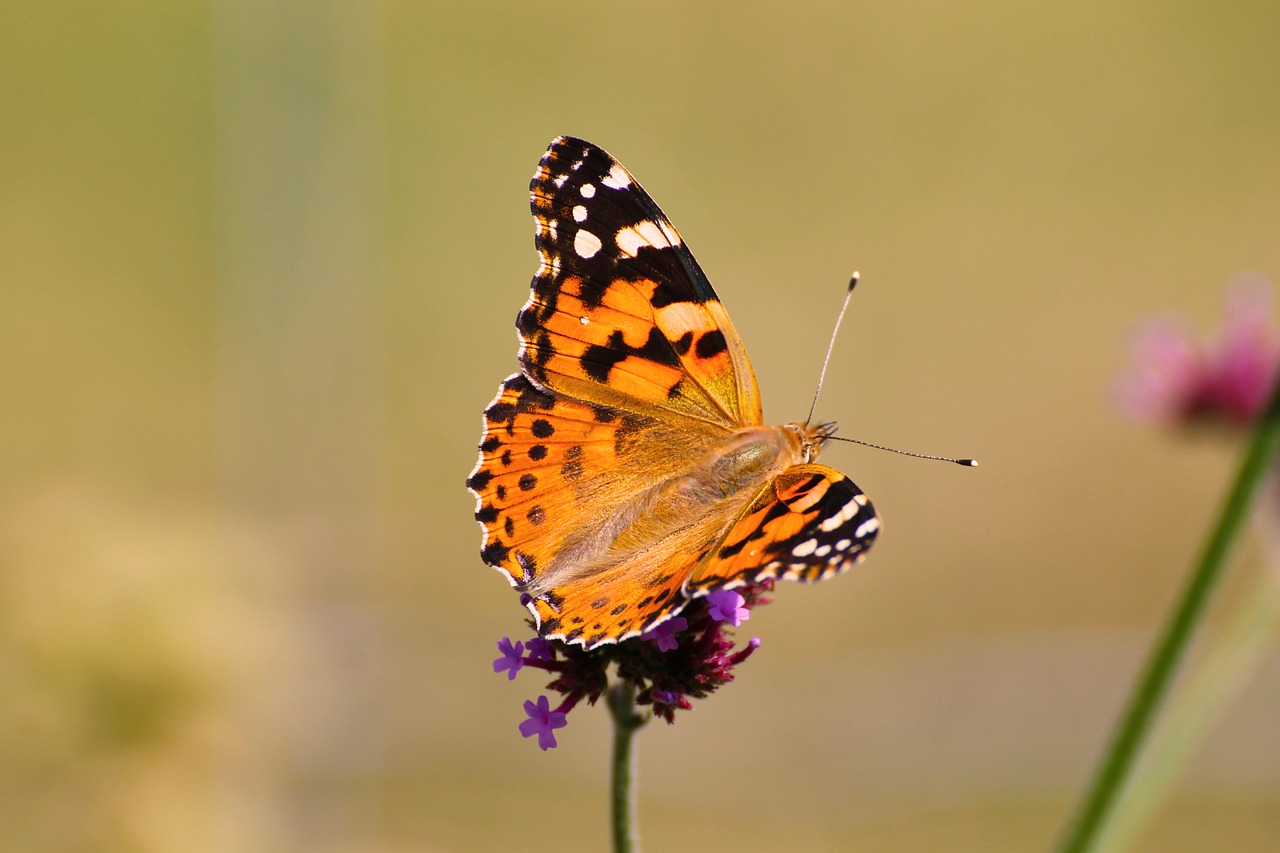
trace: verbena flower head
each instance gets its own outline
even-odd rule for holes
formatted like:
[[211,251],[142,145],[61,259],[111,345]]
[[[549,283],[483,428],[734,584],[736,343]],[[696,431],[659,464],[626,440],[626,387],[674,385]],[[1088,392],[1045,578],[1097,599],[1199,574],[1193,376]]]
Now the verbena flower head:
[[1241,277],[1228,292],[1224,323],[1204,344],[1196,339],[1185,320],[1174,318],[1155,318],[1141,324],[1133,337],[1133,367],[1117,379],[1115,390],[1117,402],[1124,412],[1141,421],[1189,425],[1216,423],[1238,426],[1248,425],[1261,413],[1273,388],[1280,363],[1280,331],[1273,322],[1271,288],[1260,276]]
[[553,731],[566,725],[566,716],[582,699],[593,705],[612,683],[627,682],[636,689],[636,704],[649,707],[652,713],[672,724],[676,711],[692,709],[691,700],[703,698],[734,679],[733,670],[759,647],[760,641],[754,638],[738,649],[729,629],[748,619],[750,608],[768,602],[763,594],[772,589],[772,581],[763,581],[732,591],[719,591],[691,601],[679,616],[673,617],[637,638],[584,651],[583,647],[537,637],[514,645],[507,637],[497,644],[503,656],[494,662],[494,672],[507,672],[510,680],[521,667],[545,670],[553,676],[546,689],[561,694],[563,701],[553,710],[546,695],[524,703],[527,718],[518,726],[525,737],[538,736],[541,750],[557,746]]

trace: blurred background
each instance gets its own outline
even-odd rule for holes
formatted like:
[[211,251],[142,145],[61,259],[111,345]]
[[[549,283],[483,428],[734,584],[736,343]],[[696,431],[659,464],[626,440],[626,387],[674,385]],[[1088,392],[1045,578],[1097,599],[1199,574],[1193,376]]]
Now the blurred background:
[[[771,423],[803,418],[850,269],[863,273],[818,411],[860,439],[982,460],[976,472],[842,445],[825,454],[873,498],[887,524],[869,563],[822,586],[784,585],[741,633],[764,641],[737,681],[671,725],[653,724],[639,736],[639,821],[648,850],[1015,851],[1049,848],[1074,807],[1232,473],[1239,447],[1224,438],[1186,439],[1124,421],[1108,397],[1135,322],[1152,312],[1181,311],[1203,331],[1218,322],[1227,284],[1245,271],[1280,277],[1280,7],[1273,3],[808,3],[782,13],[777,3],[373,3],[236,0],[51,4],[18,0],[0,7],[0,838],[0,848],[25,851],[486,851],[606,848],[608,728],[604,708],[578,708],[551,753],[518,736],[522,701],[543,691],[529,671],[513,684],[490,670],[500,636],[524,637],[523,610],[501,575],[481,565],[466,476],[473,467],[483,408],[515,363],[514,317],[536,266],[526,185],[549,139],[568,132],[601,144],[629,167],[676,223],[719,291],[752,355]],[[1274,851],[1280,844],[1280,656],[1269,653],[1216,722],[1137,849]],[[1244,549],[1215,612],[1265,580],[1256,549]]]

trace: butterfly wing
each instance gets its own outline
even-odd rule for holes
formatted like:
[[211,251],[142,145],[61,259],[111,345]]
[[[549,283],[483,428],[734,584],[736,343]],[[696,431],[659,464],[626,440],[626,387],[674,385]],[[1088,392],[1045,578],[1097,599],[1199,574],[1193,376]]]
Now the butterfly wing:
[[843,571],[862,560],[882,527],[881,522],[868,498],[847,476],[827,466],[813,463],[791,466],[764,487],[741,515],[714,552],[701,564],[688,583],[690,592],[696,594],[770,578],[807,581],[821,580]]
[[724,426],[758,424],[761,420],[760,396],[746,351],[709,282],[671,223],[625,168],[600,148],[579,139],[559,137],[548,148],[531,183],[531,208],[536,221],[536,246],[542,263],[532,282],[530,298],[517,317],[521,365],[538,385],[580,400],[626,410],[684,416]]

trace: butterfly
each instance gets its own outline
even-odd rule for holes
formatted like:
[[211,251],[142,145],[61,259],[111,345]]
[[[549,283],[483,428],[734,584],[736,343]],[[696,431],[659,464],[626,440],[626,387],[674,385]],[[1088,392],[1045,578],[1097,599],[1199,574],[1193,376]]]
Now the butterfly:
[[577,138],[558,137],[542,156],[530,187],[539,265],[528,300],[517,315],[519,371],[505,379],[485,412],[478,461],[467,481],[483,531],[482,561],[504,573],[534,617],[540,636],[590,648],[639,636],[674,616],[696,597],[766,579],[817,581],[862,561],[882,526],[870,501],[846,475],[814,461],[835,424],[765,426],[759,389],[744,346],[714,290],[676,229],[625,168],[601,148]]

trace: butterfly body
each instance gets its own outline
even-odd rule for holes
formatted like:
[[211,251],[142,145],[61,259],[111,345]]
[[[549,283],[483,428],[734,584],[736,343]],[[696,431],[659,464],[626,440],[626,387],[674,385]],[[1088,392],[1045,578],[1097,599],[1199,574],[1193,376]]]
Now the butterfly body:
[[486,411],[479,460],[468,481],[484,531],[483,560],[503,572],[522,595],[544,636],[590,647],[634,637],[673,616],[694,596],[767,578],[814,580],[832,575],[861,559],[881,526],[868,500],[845,475],[814,462],[833,425],[763,425],[758,388],[746,351],[713,289],[670,222],[624,168],[597,146],[564,136],[551,144],[530,187],[541,264],[517,321],[521,371],[506,379]]

